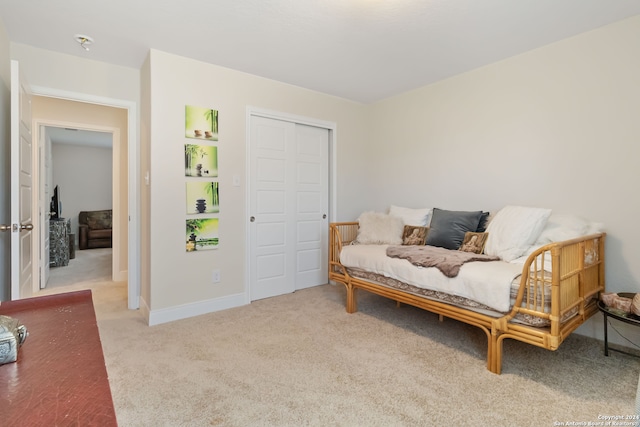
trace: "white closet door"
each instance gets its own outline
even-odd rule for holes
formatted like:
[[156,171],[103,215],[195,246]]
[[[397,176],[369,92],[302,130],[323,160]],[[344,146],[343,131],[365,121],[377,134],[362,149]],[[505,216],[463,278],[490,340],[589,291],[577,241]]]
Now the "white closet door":
[[250,257],[250,297],[254,300],[290,293],[295,290],[326,283],[328,208],[328,130],[295,124],[291,122],[251,116],[250,163]]
[[295,130],[296,155],[295,164],[296,168],[295,185],[296,263],[295,289],[301,289],[327,283],[328,279],[328,218],[328,143],[329,137],[327,129],[297,124]]

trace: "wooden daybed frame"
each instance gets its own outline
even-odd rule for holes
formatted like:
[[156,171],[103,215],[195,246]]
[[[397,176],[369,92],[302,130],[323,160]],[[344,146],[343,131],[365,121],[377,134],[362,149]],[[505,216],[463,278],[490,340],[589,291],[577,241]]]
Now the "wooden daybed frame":
[[[357,311],[357,290],[362,289],[402,303],[409,304],[439,315],[441,320],[446,317],[479,327],[486,333],[488,341],[487,369],[496,374],[501,374],[503,340],[510,338],[550,350],[556,350],[566,337],[596,312],[599,293],[605,291],[604,250],[605,232],[545,245],[530,255],[523,267],[519,290],[512,311],[501,317],[495,317],[411,293],[350,275],[340,261],[341,248],[357,238],[358,222],[330,223],[329,268],[329,280],[344,284],[346,288],[346,311],[351,314]],[[547,319],[549,327],[534,327],[512,321],[518,313]],[[550,293],[550,312],[545,313],[542,308],[543,302],[539,296]],[[577,312],[564,322],[559,321],[572,310]],[[549,259],[550,254],[551,268],[544,263]],[[551,273],[544,274],[545,269]]]

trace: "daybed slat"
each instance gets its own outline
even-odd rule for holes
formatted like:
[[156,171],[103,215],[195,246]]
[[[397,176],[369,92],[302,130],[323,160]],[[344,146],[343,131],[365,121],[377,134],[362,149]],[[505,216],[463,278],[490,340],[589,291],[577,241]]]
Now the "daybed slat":
[[[501,371],[502,361],[502,343],[504,339],[514,339],[550,350],[556,350],[563,340],[597,311],[596,303],[599,293],[605,291],[604,266],[604,249],[605,233],[601,233],[547,245],[538,249],[529,256],[523,267],[519,287],[514,306],[509,313],[501,317],[495,317],[418,295],[365,279],[350,276],[346,269],[340,262],[340,253],[343,246],[351,243],[357,238],[358,222],[330,223],[329,268],[329,279],[344,284],[347,291],[346,310],[350,313],[357,311],[357,290],[362,289],[402,303],[409,304],[446,317],[464,322],[481,328],[488,337],[487,368],[498,375]],[[534,327],[513,321],[518,313],[550,321],[547,327]],[[545,301],[550,299],[550,309],[545,313]]]

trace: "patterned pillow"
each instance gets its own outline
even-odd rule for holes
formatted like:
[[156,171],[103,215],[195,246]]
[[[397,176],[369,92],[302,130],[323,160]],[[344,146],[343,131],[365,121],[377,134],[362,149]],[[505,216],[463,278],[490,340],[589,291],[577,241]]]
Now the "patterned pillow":
[[403,245],[419,245],[423,246],[426,242],[426,238],[429,228],[430,227],[415,226],[409,225],[405,225],[403,235]]
[[460,251],[476,253],[477,254],[482,254],[489,233],[470,232],[466,232],[464,239],[460,247]]

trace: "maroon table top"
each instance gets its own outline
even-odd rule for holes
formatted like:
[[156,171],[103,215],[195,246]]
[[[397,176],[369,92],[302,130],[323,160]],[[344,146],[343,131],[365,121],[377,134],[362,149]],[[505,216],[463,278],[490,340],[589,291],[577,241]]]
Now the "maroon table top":
[[116,418],[90,290],[55,295],[38,297],[0,303],[0,313],[17,319],[26,326],[29,336],[19,350],[17,362],[0,365],[0,426],[117,426]]

